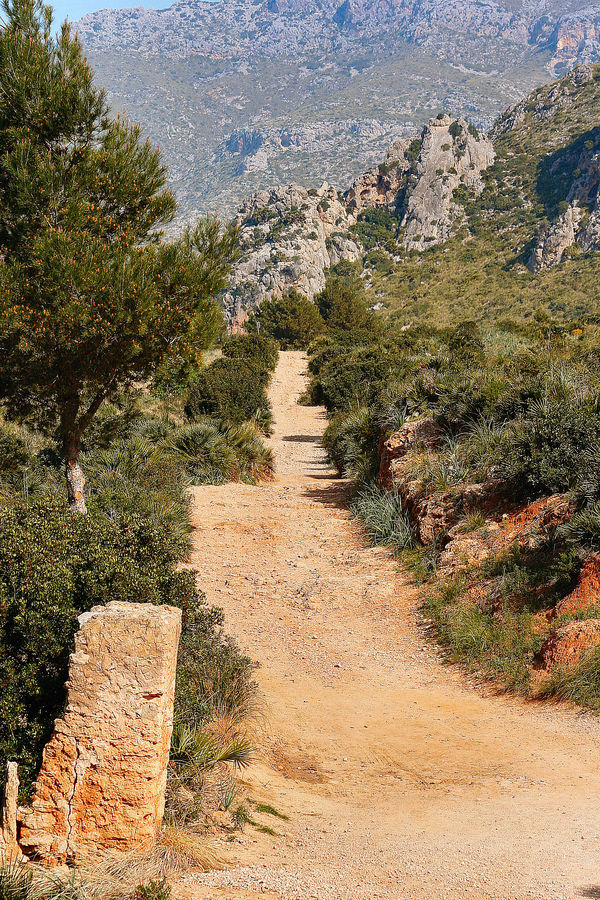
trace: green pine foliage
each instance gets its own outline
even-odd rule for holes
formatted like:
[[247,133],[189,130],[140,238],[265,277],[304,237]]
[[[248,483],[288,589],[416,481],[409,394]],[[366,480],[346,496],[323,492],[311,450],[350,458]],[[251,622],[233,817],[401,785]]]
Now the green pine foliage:
[[[243,417],[223,387],[215,389],[217,417],[188,420],[183,409],[193,386],[207,376],[201,353],[222,333],[222,314],[215,302],[235,253],[236,233],[210,217],[175,241],[164,243],[161,230],[176,210],[159,153],[125,119],[113,119],[74,36],[66,25],[55,39],[50,10],[37,0],[6,0],[6,24],[0,32],[0,396],[4,404],[0,424],[0,769],[9,758],[18,761],[24,793],[28,794],[55,718],[63,710],[68,662],[80,614],[110,600],[170,604],[183,609],[183,627],[176,693],[176,718],[182,727],[201,728],[224,711],[244,717],[254,698],[253,664],[223,632],[223,613],[207,605],[188,568],[190,486],[240,477],[253,483],[271,473],[272,459],[250,419],[268,422],[265,388],[278,355],[272,340],[254,338],[229,341],[221,364],[251,373],[250,383],[259,385],[259,404],[248,403]],[[87,515],[74,515],[64,499],[64,460],[82,463],[87,473]]]
[[176,202],[166,187],[167,174],[158,150],[143,139],[140,128],[121,118],[112,118],[103,91],[97,88],[79,43],[66,23],[54,38],[51,11],[38,0],[6,0],[6,24],[0,32],[0,394],[12,416],[27,415],[37,427],[58,436],[59,449],[72,465],[78,461],[82,438],[104,400],[145,379],[172,353],[192,357],[216,339],[221,327],[221,314],[213,298],[223,286],[236,246],[235,228],[221,229],[216,219],[208,217],[176,241],[162,242],[160,229],[173,218]]
[[257,311],[251,314],[248,325],[250,330],[260,330],[260,334],[275,339],[282,350],[305,349],[312,340],[326,328],[317,307],[310,301],[296,290],[292,289],[280,298],[272,298],[265,300]]

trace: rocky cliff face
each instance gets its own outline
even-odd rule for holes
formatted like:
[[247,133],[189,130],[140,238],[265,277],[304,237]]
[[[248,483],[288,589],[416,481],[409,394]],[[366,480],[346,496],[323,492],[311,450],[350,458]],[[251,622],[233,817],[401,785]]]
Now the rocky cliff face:
[[413,164],[414,156],[410,149],[415,140],[411,138],[394,142],[385,156],[383,163],[370,170],[357,178],[346,193],[345,198],[346,203],[351,210],[359,213],[365,209],[377,207],[395,207],[401,192],[405,189],[408,175]]
[[446,115],[431,120],[423,133],[419,156],[412,173],[408,176],[403,224],[404,230],[403,243],[406,248],[421,250],[445,240],[450,236],[453,227],[461,215],[461,210],[453,200],[454,191],[461,186],[476,194],[483,189],[482,172],[490,166],[495,158],[492,144],[484,138],[463,118],[453,120]]
[[542,231],[537,240],[528,264],[531,271],[537,272],[560,263],[568,251],[575,247],[586,252],[600,249],[600,127],[588,134],[580,152],[574,154],[574,171],[575,175],[564,203],[568,205],[548,227]]
[[246,200],[239,210],[237,221],[240,227],[241,258],[235,268],[230,287],[223,299],[226,316],[231,325],[241,324],[249,312],[269,296],[279,296],[293,287],[311,299],[325,286],[325,270],[342,259],[357,260],[361,254],[358,244],[352,239],[348,229],[357,220],[347,209],[334,188],[324,184],[319,189],[307,190],[296,185],[256,193]]
[[[388,206],[401,217],[403,242],[406,249],[423,250],[447,239],[462,216],[462,208],[453,201],[453,193],[460,185],[476,193],[482,188],[482,173],[494,160],[493,146],[464,119],[453,120],[445,114],[431,120],[419,137],[394,142],[381,165],[357,179],[344,195],[325,184],[318,189],[307,190],[296,185],[254,193],[241,207],[237,216],[240,232],[241,259],[235,267],[230,289],[224,296],[225,316],[232,327],[241,324],[248,312],[270,296],[279,296],[294,287],[310,299],[324,287],[326,269],[343,259],[355,261],[364,256],[364,249],[350,230],[365,209]],[[258,142],[249,134],[243,145],[254,148]]]

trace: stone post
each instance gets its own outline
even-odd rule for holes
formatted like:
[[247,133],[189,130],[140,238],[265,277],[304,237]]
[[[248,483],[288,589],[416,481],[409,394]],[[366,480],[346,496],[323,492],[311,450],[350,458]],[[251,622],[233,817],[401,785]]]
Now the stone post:
[[22,815],[20,846],[26,855],[50,864],[80,861],[107,849],[124,851],[152,846],[162,822],[173,713],[177,655],[182,613],[176,608],[139,603],[110,602],[106,607],[96,607],[79,617],[80,626],[70,661],[66,711],[63,718],[56,720],[53,735],[44,750],[42,766],[36,783],[32,807]]
[[16,858],[21,856],[17,841],[17,820],[19,784],[17,762],[8,762],[0,824],[0,857]]

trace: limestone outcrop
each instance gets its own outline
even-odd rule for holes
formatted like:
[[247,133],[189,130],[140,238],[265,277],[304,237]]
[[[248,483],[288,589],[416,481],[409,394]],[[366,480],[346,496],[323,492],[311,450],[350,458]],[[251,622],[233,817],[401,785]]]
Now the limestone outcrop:
[[477,195],[483,187],[482,172],[492,164],[495,156],[493,145],[462,118],[453,120],[446,114],[430,121],[423,132],[420,151],[412,175],[408,181],[404,209],[403,225],[404,229],[403,242],[407,249],[423,250],[446,240],[452,232],[453,227],[462,217],[462,208],[454,201],[454,192],[460,186]]
[[42,767],[36,783],[32,807],[22,814],[20,844],[27,856],[52,864],[79,861],[105,849],[127,850],[151,845],[159,832],[163,814],[169,749],[172,730],[177,653],[182,615],[176,608],[111,601],[107,606],[97,607],[79,617],[80,627],[70,661],[66,711],[55,723],[54,732],[44,751]]
[[256,192],[244,202],[237,216],[240,232],[241,256],[233,272],[229,288],[223,297],[225,313],[229,323],[241,323],[247,313],[259,305],[267,297],[280,295],[293,287],[311,300],[325,285],[325,270],[342,259],[358,260],[362,253],[347,229],[356,221],[340,200],[335,189],[325,183],[317,190],[308,191],[297,185]]
[[462,208],[455,202],[454,191],[461,186],[476,196],[483,187],[482,173],[494,162],[494,146],[463,118],[452,119],[446,114],[430,120],[418,138],[395,141],[382,164],[356,180],[345,196],[348,207],[358,213],[368,208],[383,206],[397,211],[401,217],[403,245],[408,249],[424,250],[446,240],[451,234],[454,227],[462,218]]
[[566,168],[576,174],[564,202],[567,206],[549,226],[539,235],[527,266],[535,273],[559,264],[571,248],[576,247],[584,252],[600,249],[600,127],[588,134],[582,148],[578,146],[559,155],[550,170],[550,176],[561,177]]
[[395,207],[398,203],[401,191],[405,189],[407,174],[411,169],[410,150],[412,139],[402,139],[394,142],[390,147],[382,164],[370,170],[357,178],[345,195],[345,201],[348,208],[354,212],[358,213],[365,209],[377,207]]

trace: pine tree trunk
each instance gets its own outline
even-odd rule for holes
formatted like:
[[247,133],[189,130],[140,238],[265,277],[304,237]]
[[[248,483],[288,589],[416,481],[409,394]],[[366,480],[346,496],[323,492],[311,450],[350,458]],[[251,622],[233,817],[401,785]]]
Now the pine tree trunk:
[[87,510],[84,493],[85,479],[79,460],[80,452],[80,440],[74,436],[70,435],[64,441],[63,449],[64,453],[68,500],[70,508],[72,513],[86,514]]

